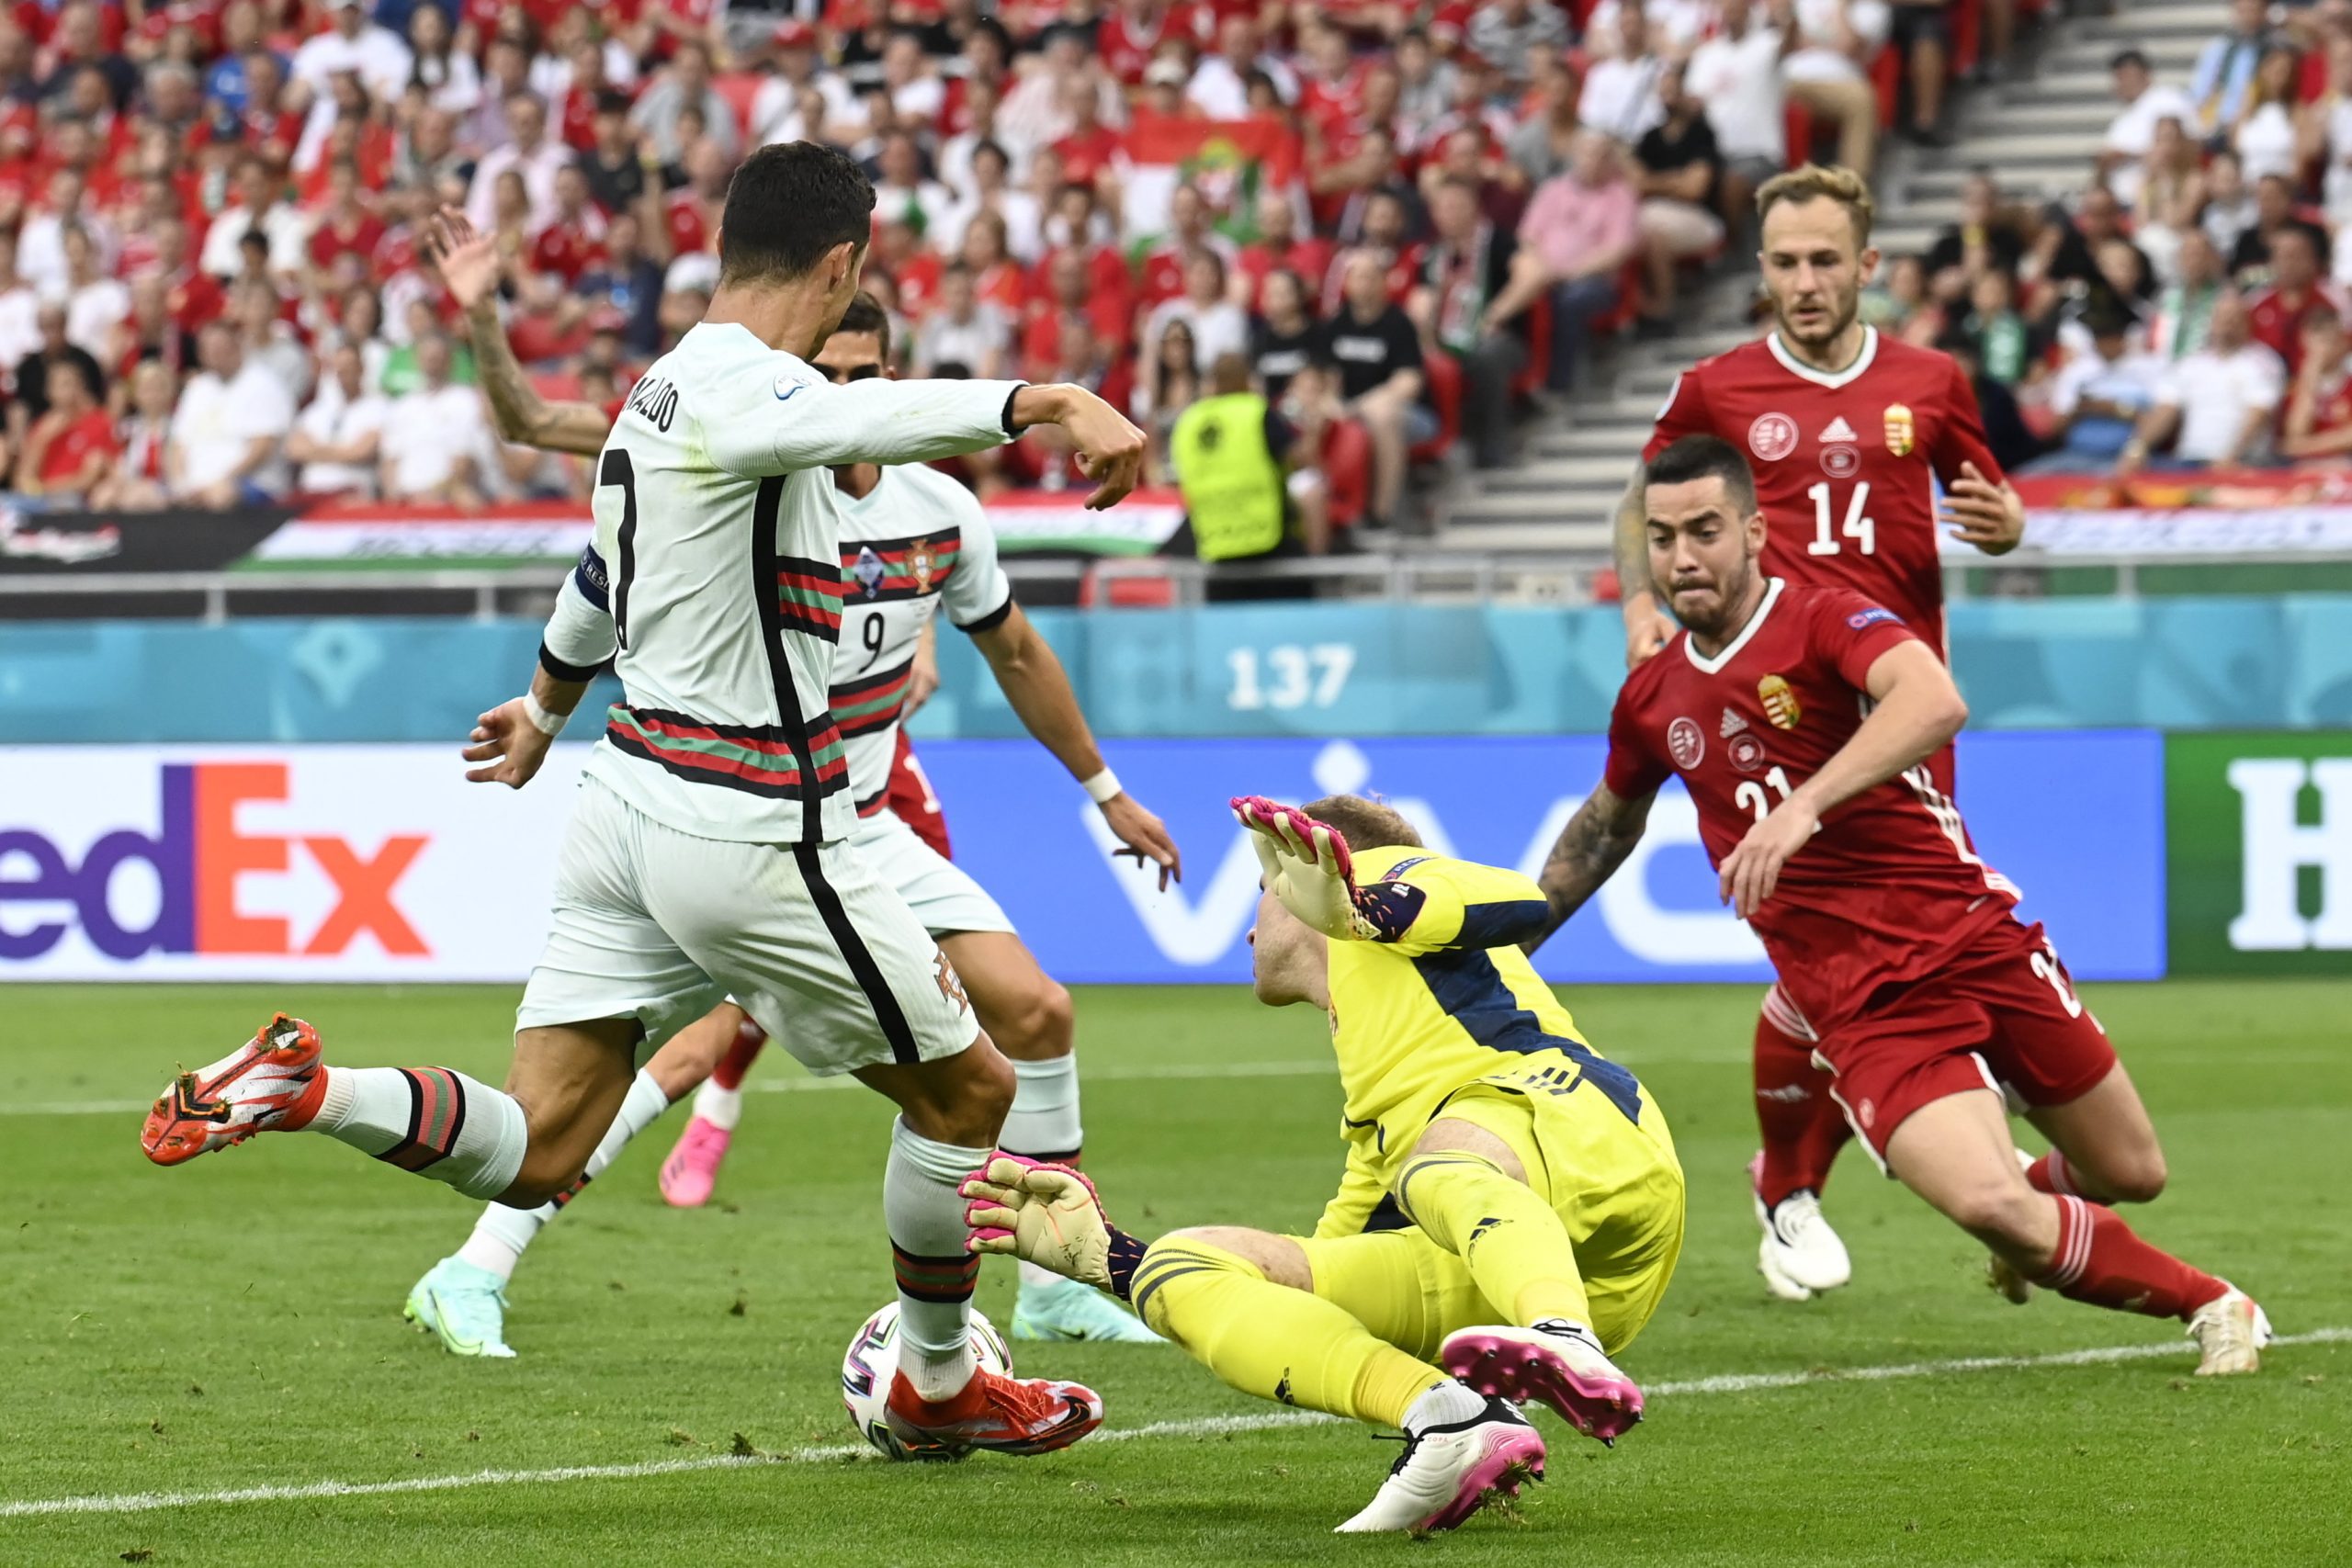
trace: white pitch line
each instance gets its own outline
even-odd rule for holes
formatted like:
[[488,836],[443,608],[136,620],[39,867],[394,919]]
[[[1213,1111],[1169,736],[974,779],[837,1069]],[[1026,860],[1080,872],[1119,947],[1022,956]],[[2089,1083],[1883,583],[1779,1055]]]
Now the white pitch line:
[[[382,1495],[583,1480],[625,1480],[683,1473],[786,1464],[856,1461],[879,1457],[865,1445],[835,1444],[746,1456],[717,1455],[621,1464],[576,1466],[535,1470],[498,1470],[371,1483],[323,1482],[196,1492],[154,1493],[24,1500],[0,1503],[0,1519],[86,1514],[122,1515],[195,1506]],[[2154,1359],[2185,1353],[2176,1344],[2143,1343],[2022,1357],[1976,1357],[1869,1367],[1776,1373],[1735,1374],[1650,1383],[1645,1393],[1653,1399],[2008,1371],[2050,1369]],[[1249,1433],[1337,1422],[1338,1416],[1295,1411],[1181,1419],[1102,1431],[1091,1441],[1109,1442]],[[2352,1342],[2352,1327],[2329,1327],[2274,1338],[2273,1347]]]

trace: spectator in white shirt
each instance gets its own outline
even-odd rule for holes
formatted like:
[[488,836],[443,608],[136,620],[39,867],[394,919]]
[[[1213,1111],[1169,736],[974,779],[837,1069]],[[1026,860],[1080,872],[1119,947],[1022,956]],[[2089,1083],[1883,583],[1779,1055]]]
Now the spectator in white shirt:
[[2135,432],[2140,420],[2153,405],[2168,367],[2162,356],[2132,349],[2133,321],[2120,310],[2100,310],[2086,322],[2090,343],[2058,369],[2050,383],[2049,410],[2060,422],[2060,449],[2035,460],[2034,468],[2055,472],[2098,472],[2109,465]]
[[1794,42],[1793,29],[1774,26],[1760,15],[1754,0],[1723,0],[1721,29],[1692,51],[1686,70],[1687,89],[1704,105],[1724,164],[1721,209],[1736,234],[1748,227],[1753,192],[1786,166],[1785,107],[1780,62]]
[[910,130],[893,130],[881,138],[876,159],[874,217],[876,223],[908,222],[923,233],[955,204],[947,188],[923,175],[920,145]]
[[1148,318],[1141,339],[1147,359],[1157,354],[1157,346],[1170,321],[1182,321],[1190,328],[1196,363],[1213,364],[1225,353],[1246,353],[1249,346],[1249,315],[1227,296],[1227,269],[1224,258],[1212,249],[1199,249],[1187,257],[1182,272],[1184,294],[1159,304]]
[[978,300],[972,271],[960,261],[950,264],[943,273],[938,307],[915,331],[914,363],[919,373],[929,376],[941,365],[961,365],[969,378],[992,379],[1001,375],[1012,330],[1003,311],[992,302]]
[[294,422],[294,410],[280,380],[269,370],[245,360],[235,329],[226,320],[216,320],[200,330],[198,351],[203,369],[187,382],[173,416],[165,453],[166,483],[174,498],[182,503],[219,510],[266,502],[283,490],[286,478],[279,448]]
[[558,210],[555,189],[556,173],[573,160],[571,147],[547,136],[547,109],[540,97],[526,89],[507,94],[504,103],[506,122],[513,139],[507,144],[484,155],[476,166],[466,204],[467,215],[480,231],[494,227],[496,182],[501,175],[512,169],[521,175],[529,206],[528,226],[535,232],[554,220]]
[[67,339],[104,363],[111,357],[114,330],[129,316],[130,301],[126,286],[101,271],[96,246],[87,231],[76,223],[64,230],[64,249],[68,273],[66,297]]
[[368,0],[325,0],[330,29],[306,39],[294,54],[290,70],[291,84],[311,95],[324,96],[332,74],[345,71],[356,72],[370,92],[379,101],[396,102],[407,86],[415,64],[411,48],[390,29],[371,23]]
[[2125,206],[2135,205],[2143,172],[2141,166],[2154,145],[2158,121],[2170,118],[2190,127],[2197,124],[2196,106],[2183,89],[2155,83],[2146,55],[2136,47],[2120,51],[2110,62],[2114,96],[2122,107],[2109,123],[2096,162],[2099,174]]
[[[2116,472],[2125,477],[2150,466],[2177,468],[2233,466],[2259,457],[2286,390],[2286,368],[2277,353],[2252,339],[2250,316],[2245,301],[2233,292],[2214,306],[2204,347],[2176,361],[2157,387],[2154,402],[2119,457]],[[2170,457],[2152,457],[2169,441]]]
[[17,246],[14,235],[0,230],[0,367],[13,367],[40,346],[42,336],[38,321],[40,299],[33,287],[18,275],[17,264]]
[[252,280],[231,286],[228,316],[237,326],[245,364],[266,369],[281,382],[289,407],[299,408],[315,382],[312,356],[285,315],[286,299],[270,281]]
[[[1298,80],[1287,64],[1272,55],[1260,53],[1258,24],[1249,16],[1227,15],[1218,26],[1216,52],[1204,58],[1196,66],[1186,91],[1186,97],[1214,119],[1240,119],[1250,113],[1248,81],[1252,73],[1263,73],[1272,83],[1283,104],[1297,102]],[[1214,364],[1214,355],[1203,355],[1202,363]]]
[[204,272],[221,278],[235,276],[242,269],[240,244],[246,231],[258,230],[268,243],[268,266],[273,273],[296,274],[306,268],[311,220],[283,197],[282,189],[264,159],[251,155],[239,163],[234,178],[237,200],[215,218],[207,231],[198,264]]
[[386,400],[365,387],[363,356],[356,344],[345,343],[331,350],[318,393],[301,413],[287,444],[287,457],[300,465],[296,488],[307,493],[371,495],[374,490],[380,437],[390,410]]
[[1624,6],[1618,16],[1618,49],[1614,57],[1595,61],[1588,70],[1578,101],[1578,114],[1582,123],[1630,146],[1666,118],[1658,96],[1658,83],[1666,62],[1653,51],[1645,12],[1639,6]]
[[1892,16],[1884,0],[1777,0],[1771,15],[1777,27],[1796,31],[1798,46],[1783,60],[1782,76],[1787,96],[1838,127],[1838,163],[1868,179],[1876,152],[1878,105],[1866,66],[1891,31]]
[[483,455],[490,431],[477,390],[449,381],[452,353],[447,338],[436,331],[420,336],[416,345],[417,367],[423,380],[419,387],[392,400],[382,429],[379,452],[379,485],[386,500],[481,505]]
[[114,235],[96,209],[98,204],[85,201],[86,184],[84,175],[75,167],[62,166],[51,175],[46,200],[24,217],[17,236],[17,265],[26,280],[44,298],[62,298],[68,287],[63,231],[70,225],[80,224],[97,243],[102,269],[110,266],[115,253]]

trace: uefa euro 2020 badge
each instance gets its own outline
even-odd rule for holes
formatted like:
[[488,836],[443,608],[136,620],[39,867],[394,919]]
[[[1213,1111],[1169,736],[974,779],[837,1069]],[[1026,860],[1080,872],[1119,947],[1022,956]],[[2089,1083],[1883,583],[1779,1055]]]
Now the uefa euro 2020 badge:
[[1770,722],[1781,730],[1794,730],[1802,719],[1802,708],[1790,684],[1778,673],[1770,673],[1761,678],[1758,684],[1758,700]]
[[878,554],[869,546],[863,546],[852,570],[865,597],[870,600],[878,596],[880,586],[887,574],[887,570]]
[[1916,427],[1912,412],[1906,405],[1895,403],[1886,407],[1883,415],[1886,444],[1891,454],[1898,458],[1910,456],[1916,446]]

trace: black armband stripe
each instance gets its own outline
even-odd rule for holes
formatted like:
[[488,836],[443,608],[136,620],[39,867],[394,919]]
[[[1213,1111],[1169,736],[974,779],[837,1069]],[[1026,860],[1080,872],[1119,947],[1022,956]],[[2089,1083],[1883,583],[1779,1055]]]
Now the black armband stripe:
[[543,640],[538,650],[538,664],[552,679],[562,682],[584,683],[593,680],[610,663],[609,660],[585,666],[571,664],[558,658]]
[[956,629],[969,636],[976,636],[994,629],[1008,618],[1015,604],[1015,597],[1009,592],[1005,601],[995,609],[969,622],[957,624]]

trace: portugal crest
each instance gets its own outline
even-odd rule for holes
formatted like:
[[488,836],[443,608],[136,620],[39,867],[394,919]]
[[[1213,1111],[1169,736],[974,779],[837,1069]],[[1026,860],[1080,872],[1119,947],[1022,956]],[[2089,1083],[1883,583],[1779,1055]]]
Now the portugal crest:
[[928,592],[933,581],[936,561],[936,557],[930,544],[924,541],[918,541],[910,547],[907,557],[907,570],[915,581],[918,592]]

